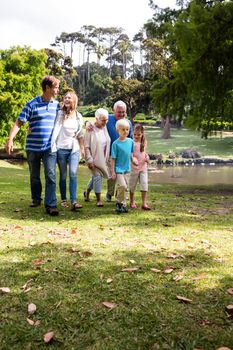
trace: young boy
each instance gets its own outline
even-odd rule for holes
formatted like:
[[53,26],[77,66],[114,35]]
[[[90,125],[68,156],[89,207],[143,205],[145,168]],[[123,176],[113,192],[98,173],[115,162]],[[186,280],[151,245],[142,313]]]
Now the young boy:
[[129,133],[130,127],[129,122],[124,119],[119,119],[116,124],[116,130],[119,134],[119,138],[113,142],[111,152],[112,164],[111,162],[112,170],[112,179],[114,180],[116,179],[117,188],[117,192],[116,199],[117,200],[116,207],[116,213],[127,213],[128,211],[126,207],[126,198],[129,179],[131,168],[130,161],[134,162],[133,153],[134,149],[133,144],[133,140],[127,137]]

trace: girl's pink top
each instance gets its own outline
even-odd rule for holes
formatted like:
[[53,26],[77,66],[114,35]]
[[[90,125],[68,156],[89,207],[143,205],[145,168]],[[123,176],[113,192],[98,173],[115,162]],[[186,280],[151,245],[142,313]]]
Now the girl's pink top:
[[133,157],[135,157],[138,161],[138,165],[134,165],[131,161],[131,167],[133,171],[147,171],[147,164],[146,159],[147,161],[147,154],[143,151],[144,152],[140,152],[140,142],[134,142],[134,148]]

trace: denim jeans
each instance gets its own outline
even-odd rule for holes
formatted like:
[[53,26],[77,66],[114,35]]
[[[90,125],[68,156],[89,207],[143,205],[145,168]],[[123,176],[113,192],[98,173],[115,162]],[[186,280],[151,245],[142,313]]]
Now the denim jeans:
[[88,190],[92,190],[93,189],[95,193],[101,193],[102,187],[102,176],[100,175],[93,175],[89,181],[87,187]]
[[77,200],[77,175],[79,163],[80,153],[81,152],[77,151],[72,153],[72,150],[64,149],[58,149],[57,154],[57,161],[59,169],[60,174],[59,185],[61,197],[61,200],[65,200],[67,199],[66,194],[66,187],[67,169],[69,165],[69,185],[70,199],[71,203],[72,203]]
[[30,181],[32,201],[35,202],[41,202],[42,187],[40,174],[41,168],[41,159],[44,165],[45,187],[45,197],[44,201],[45,207],[56,207],[56,159],[57,157],[56,152],[52,152],[49,150],[47,151],[38,152],[32,151],[27,151],[27,161],[29,166],[30,176]]

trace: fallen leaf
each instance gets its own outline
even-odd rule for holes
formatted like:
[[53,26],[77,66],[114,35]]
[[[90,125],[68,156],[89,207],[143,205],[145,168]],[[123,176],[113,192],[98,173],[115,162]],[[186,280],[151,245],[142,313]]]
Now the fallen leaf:
[[196,246],[192,243],[190,243],[189,245],[188,243],[188,248],[194,248]]
[[18,208],[16,208],[15,207],[14,212],[20,212],[22,210]]
[[233,295],[233,288],[229,288],[227,291],[229,294]]
[[88,257],[94,255],[92,253],[88,251],[83,251],[85,252],[79,252],[80,257]]
[[178,276],[174,276],[173,280],[177,282],[183,279],[183,276],[181,275],[176,275]]
[[178,300],[185,303],[192,303],[192,300],[185,297],[184,297],[177,295],[176,298]]
[[128,261],[131,263],[134,264],[136,263],[136,261],[132,259]]
[[104,230],[104,225],[100,224],[99,227],[100,230]]
[[30,315],[34,314],[37,308],[35,304],[31,303],[28,305],[28,314]]
[[46,261],[40,259],[36,259],[32,261],[32,264],[35,265],[41,265],[46,263]]
[[28,318],[27,317],[27,322],[31,325],[33,326],[35,323],[34,321]]
[[225,307],[225,308],[227,312],[229,315],[233,315],[233,305],[231,304],[230,304]]
[[11,292],[10,288],[6,287],[2,287],[0,288],[0,292],[2,292],[4,294],[10,293]]
[[117,305],[114,303],[106,301],[102,302],[103,305],[108,308],[112,310],[112,309],[116,308]]
[[202,239],[201,242],[202,243],[209,245],[210,245],[209,241],[208,241],[204,239]]
[[77,234],[77,229],[72,229],[71,232],[71,234]]
[[162,271],[160,269],[152,268],[150,270],[155,273],[158,273]]
[[23,290],[27,289],[29,283],[30,284],[33,280],[33,278],[30,278],[30,279],[26,281],[26,282],[22,287],[21,285],[21,289],[25,289]]
[[45,343],[48,344],[49,343],[53,340],[55,333],[52,331],[49,332],[45,334],[44,334],[43,338]]
[[180,258],[184,258],[184,256],[185,255],[175,253],[167,255],[168,258],[175,259]]
[[173,272],[173,268],[168,268],[164,270],[164,273],[168,274],[172,272]]
[[125,272],[135,272],[139,270],[139,268],[137,267],[132,267],[128,268],[124,268],[120,271]]
[[42,321],[39,320],[35,321],[34,326],[39,326],[41,322]]
[[114,280],[112,278],[108,278],[106,281],[108,284],[112,282]]
[[17,225],[13,228],[18,229],[22,229],[23,227],[19,225]]

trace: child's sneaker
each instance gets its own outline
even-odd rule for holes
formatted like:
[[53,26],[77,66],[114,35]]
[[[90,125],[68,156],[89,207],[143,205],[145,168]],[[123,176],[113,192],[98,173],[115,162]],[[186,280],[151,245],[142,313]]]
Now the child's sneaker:
[[126,205],[122,205],[121,210],[122,213],[128,213],[128,209],[127,209]]
[[122,203],[118,202],[116,204],[116,209],[114,210],[118,213],[121,213],[122,211]]

